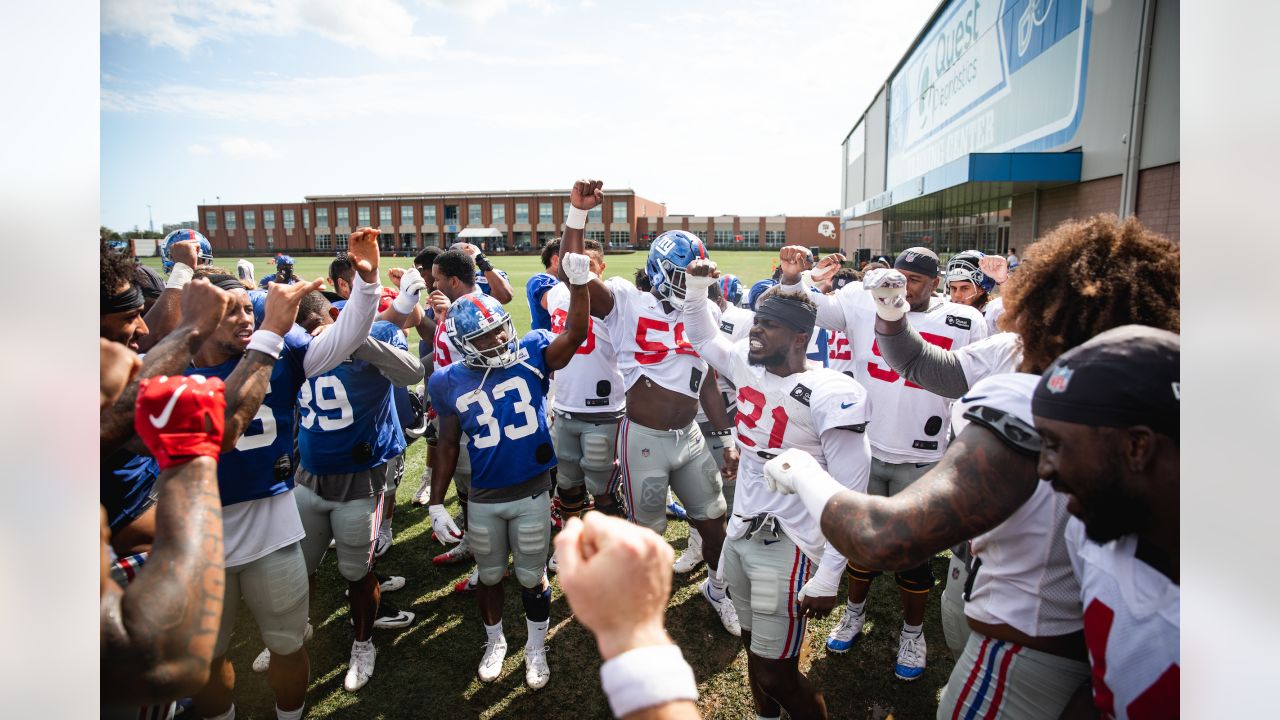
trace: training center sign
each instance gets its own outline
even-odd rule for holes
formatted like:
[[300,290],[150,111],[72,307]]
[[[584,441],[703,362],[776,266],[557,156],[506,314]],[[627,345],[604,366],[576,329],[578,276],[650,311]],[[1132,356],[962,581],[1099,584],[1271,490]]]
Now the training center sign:
[[1079,123],[1083,105],[1091,14],[1089,0],[952,0],[890,81],[887,168],[887,187],[895,187],[969,153],[1048,150],[1071,139]]

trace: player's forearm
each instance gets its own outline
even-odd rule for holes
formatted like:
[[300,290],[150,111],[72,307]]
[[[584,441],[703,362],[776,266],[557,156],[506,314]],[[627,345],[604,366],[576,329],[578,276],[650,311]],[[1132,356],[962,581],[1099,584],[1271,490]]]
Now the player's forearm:
[[117,402],[100,414],[100,451],[105,455],[117,449],[133,436],[134,408],[136,401],[139,381],[144,378],[162,375],[178,375],[189,366],[193,355],[203,341],[203,337],[192,327],[183,325],[178,327],[147,353],[137,377],[129,384]]
[[315,377],[335,368],[353,353],[367,337],[376,315],[381,286],[375,272],[373,282],[366,282],[359,273],[354,278],[351,294],[345,306],[332,327],[311,341],[304,358],[304,371],[307,377]]
[[256,350],[249,350],[245,354],[225,382],[225,392],[226,406],[222,447],[223,453],[231,450],[258,412],[268,388],[271,374],[276,359],[266,353]]
[[891,323],[876,317],[876,335],[877,347],[886,362],[899,374],[928,391],[946,398],[960,398],[968,389],[968,383],[958,356],[953,352],[926,342],[920,334],[904,319]]
[[716,327],[705,289],[692,289],[687,291],[685,308],[683,312],[687,337],[697,353],[717,371],[726,375],[731,368],[732,344],[720,333]]
[[490,295],[496,299],[502,304],[507,304],[511,302],[513,295],[511,286],[507,279],[500,274],[496,269],[491,269],[484,273],[490,287]]
[[176,328],[181,320],[181,304],[182,290],[178,288],[170,288],[166,287],[161,293],[151,310],[145,315],[144,320],[148,328],[148,335],[139,341],[140,352],[147,353]]
[[424,379],[424,367],[422,361],[412,353],[368,336],[364,342],[351,357],[369,362],[386,378],[396,386],[405,387],[415,385]]
[[441,438],[432,454],[433,460],[431,487],[430,505],[438,505],[443,504],[448,487],[455,471],[459,452],[458,440],[456,438],[451,441]]
[[143,574],[120,596],[118,609],[108,611],[115,629],[110,643],[104,643],[104,653],[113,655],[102,663],[104,698],[145,702],[173,699],[198,690],[207,678],[224,602],[224,575],[221,509],[217,480],[217,463],[213,458],[199,457],[191,462],[163,471],[158,481],[160,495],[156,507],[156,535],[147,565],[159,569]]
[[394,303],[376,316],[376,319],[390,322],[403,329],[415,328],[421,321],[424,315],[420,306],[416,305],[408,314],[395,310]]

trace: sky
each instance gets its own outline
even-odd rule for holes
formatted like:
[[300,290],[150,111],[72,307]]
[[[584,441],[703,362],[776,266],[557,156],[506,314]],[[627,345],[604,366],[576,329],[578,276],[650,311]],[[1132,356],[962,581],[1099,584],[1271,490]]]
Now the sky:
[[679,214],[818,215],[840,208],[841,143],[936,7],[937,0],[631,2],[596,0],[104,0],[101,7],[101,223],[118,230],[148,227],[148,211],[157,231],[165,223],[194,220],[198,203],[300,202],[307,195],[566,188],[578,177],[601,178],[609,188],[627,187]]

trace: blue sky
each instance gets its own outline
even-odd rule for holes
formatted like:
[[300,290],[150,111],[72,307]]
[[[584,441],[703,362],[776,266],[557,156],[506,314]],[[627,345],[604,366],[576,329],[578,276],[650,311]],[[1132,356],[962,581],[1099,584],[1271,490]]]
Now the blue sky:
[[611,2],[603,0],[235,0],[103,0],[101,46],[101,222],[116,229],[146,228],[150,203],[155,224],[194,219],[200,202],[300,201],[305,194],[425,192],[565,187],[578,176],[600,177],[611,187],[631,187],[677,214],[820,214],[840,206],[840,143],[937,4],[934,0],[799,2]]

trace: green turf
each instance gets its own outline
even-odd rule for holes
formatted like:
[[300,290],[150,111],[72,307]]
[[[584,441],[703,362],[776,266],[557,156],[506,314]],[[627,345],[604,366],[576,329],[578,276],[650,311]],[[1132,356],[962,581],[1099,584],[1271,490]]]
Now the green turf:
[[[374,631],[378,651],[375,674],[369,684],[354,695],[341,689],[353,637],[343,591],[346,587],[329,554],[320,569],[316,594],[311,601],[311,620],[317,632],[308,645],[311,663],[311,685],[307,697],[309,718],[606,718],[611,716],[599,685],[599,656],[589,632],[575,622],[554,578],[549,655],[552,677],[547,687],[535,692],[525,686],[522,649],[526,633],[519,593],[509,580],[503,621],[510,648],[503,674],[492,684],[482,684],[475,675],[485,637],[472,594],[453,594],[452,585],[469,574],[472,564],[435,567],[430,559],[444,549],[432,539],[427,510],[409,504],[424,466],[425,444],[419,441],[408,449],[405,477],[397,493],[394,546],[376,565],[380,573],[406,576],[406,587],[384,598],[418,615],[413,625],[401,631]],[[875,582],[868,600],[869,632],[847,655],[828,654],[823,642],[837,615],[812,624],[804,670],[824,694],[832,718],[933,718],[939,693],[953,664],[943,638],[938,604],[941,586],[930,596],[925,624],[929,667],[919,680],[907,684],[893,678],[900,616],[896,587],[890,576]],[[699,597],[698,584],[707,576],[705,566],[689,576],[677,576],[667,615],[668,629],[695,671],[701,696],[699,707],[705,718],[754,718],[741,642],[724,632],[710,607]],[[275,716],[266,676],[253,673],[249,666],[262,647],[254,621],[242,604],[229,655],[237,672],[237,717],[269,720]],[[536,257],[494,258],[510,276],[517,297],[508,307],[520,328],[529,327],[522,284],[541,267]],[[751,282],[769,274],[774,253],[712,253],[723,269]],[[608,255],[606,275],[630,275],[644,255]],[[298,258],[297,273],[308,278],[324,275],[328,258]],[[680,553],[687,541],[688,525],[673,520],[665,534]],[[943,578],[948,568],[945,553],[932,561],[935,577]],[[270,271],[269,258],[253,258],[259,276]],[[409,258],[386,258],[384,267],[408,267]],[[446,507],[456,514],[458,501],[451,493]]]

